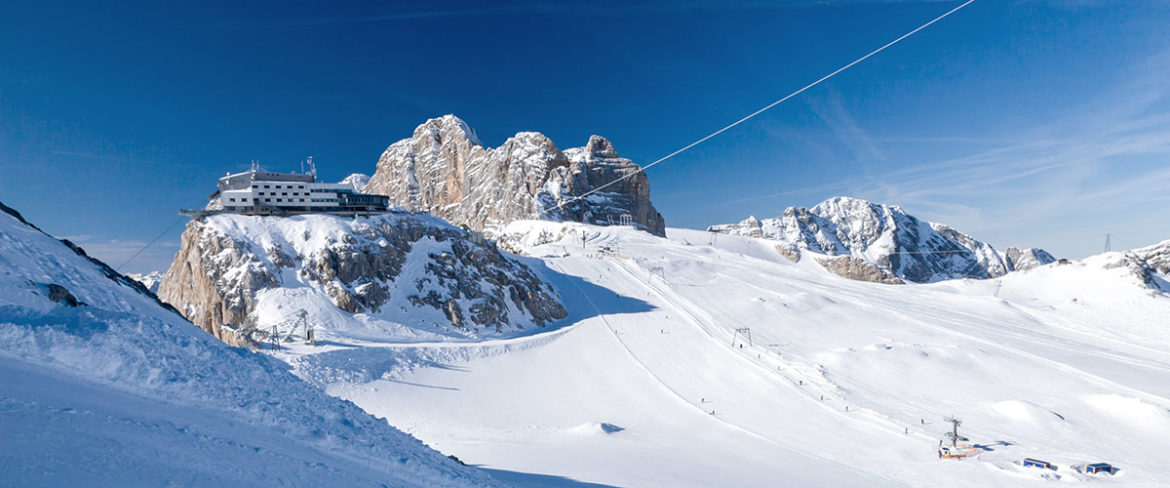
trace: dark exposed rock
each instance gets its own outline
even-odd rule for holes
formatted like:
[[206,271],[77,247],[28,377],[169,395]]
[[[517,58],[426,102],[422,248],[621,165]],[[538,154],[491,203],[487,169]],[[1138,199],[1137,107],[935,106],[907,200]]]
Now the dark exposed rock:
[[85,303],[80,301],[63,286],[55,284],[49,284],[46,286],[48,293],[48,297],[51,301],[72,307],[76,307],[86,305]]

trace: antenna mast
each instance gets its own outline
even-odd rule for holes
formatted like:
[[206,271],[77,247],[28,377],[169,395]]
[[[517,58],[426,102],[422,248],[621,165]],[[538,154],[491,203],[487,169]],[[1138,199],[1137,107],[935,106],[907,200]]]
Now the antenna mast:
[[312,160],[312,156],[308,156],[305,163],[309,166],[309,175],[311,175],[315,178],[317,175],[317,171],[314,164]]

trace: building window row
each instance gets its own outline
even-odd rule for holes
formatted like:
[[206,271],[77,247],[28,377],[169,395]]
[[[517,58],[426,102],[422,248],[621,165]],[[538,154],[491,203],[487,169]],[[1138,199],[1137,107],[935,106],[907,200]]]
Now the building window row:
[[[276,189],[305,189],[305,185],[271,185],[273,187]],[[257,184],[253,184],[250,186],[254,189],[257,189],[261,187],[261,185]],[[262,186],[265,189],[270,189],[270,185],[267,184]]]
[[[293,197],[304,196],[308,196],[307,192],[301,193],[303,192],[293,192],[292,195]],[[268,192],[267,196],[277,196],[277,192]],[[281,192],[279,196],[289,196],[289,192]],[[258,196],[266,196],[265,192],[258,192]]]

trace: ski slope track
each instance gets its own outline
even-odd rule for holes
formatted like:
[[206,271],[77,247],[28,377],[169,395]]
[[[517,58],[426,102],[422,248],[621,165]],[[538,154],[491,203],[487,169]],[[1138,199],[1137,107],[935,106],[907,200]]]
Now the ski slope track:
[[144,287],[84,254],[80,249],[46,235],[0,203],[0,486],[366,486],[370,487],[501,486],[485,472],[458,463],[347,402],[333,398],[289,373],[286,365],[266,356],[227,346],[180,317]]
[[[443,450],[520,486],[1029,486],[1088,482],[1122,486],[1163,486],[1170,482],[1170,323],[1170,296],[1148,287],[1117,252],[1062,265],[1052,264],[991,279],[950,280],[932,284],[888,285],[851,280],[831,274],[814,262],[791,262],[763,238],[723,235],[712,245],[709,233],[670,228],[667,240],[628,228],[524,220],[502,230],[499,247],[520,254],[557,291],[571,316],[538,333],[479,341],[449,340],[412,344],[408,337],[353,340],[333,331],[331,347],[296,345],[275,353],[305,379]],[[941,460],[935,451],[949,426],[947,415],[963,419],[960,431],[980,453],[964,460]],[[1108,461],[1121,469],[1113,475],[1084,475],[1078,467]],[[1052,462],[1057,470],[1022,467],[1025,456]]]

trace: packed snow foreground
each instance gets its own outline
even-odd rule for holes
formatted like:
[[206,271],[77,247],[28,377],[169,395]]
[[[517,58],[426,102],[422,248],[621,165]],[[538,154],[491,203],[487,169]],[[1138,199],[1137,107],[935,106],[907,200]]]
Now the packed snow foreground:
[[228,347],[186,321],[138,284],[24,222],[14,211],[0,205],[0,360],[0,486],[484,486],[496,483],[485,473],[452,460],[349,403],[332,398],[288,373],[286,366],[267,357]]
[[[866,486],[1038,486],[1052,481],[1154,486],[1170,484],[1170,368],[1170,297],[1147,284],[1127,254],[1111,253],[1064,265],[1052,264],[991,279],[894,286],[844,279],[810,261],[792,262],[770,240],[695,231],[668,228],[668,240],[629,228],[522,220],[502,229],[499,247],[545,264],[531,268],[556,289],[570,316],[530,335],[436,338],[429,342],[333,332],[330,345],[290,343],[272,354],[292,365],[296,374],[462,460],[494,470],[507,481],[545,486]],[[976,455],[962,460],[939,459],[938,448],[950,415],[964,420],[960,432]],[[1084,465],[1104,461],[1121,468],[1114,474],[1085,474]],[[1024,457],[1051,462],[1056,470],[1024,467]]]

